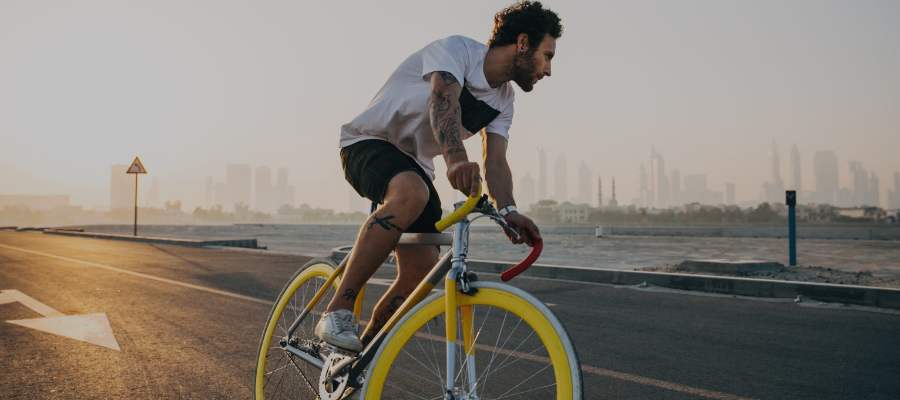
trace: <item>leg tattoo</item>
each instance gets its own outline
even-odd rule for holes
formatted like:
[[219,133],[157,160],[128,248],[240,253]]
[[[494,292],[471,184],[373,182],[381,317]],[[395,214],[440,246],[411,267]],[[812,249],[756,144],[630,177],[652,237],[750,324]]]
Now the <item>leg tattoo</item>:
[[381,329],[385,326],[388,321],[395,313],[405,301],[407,297],[401,296],[396,296],[391,300],[388,308],[377,316],[373,317],[373,326],[367,331],[362,339],[363,344],[366,345],[371,342]]
[[393,228],[401,232],[404,232],[404,229],[388,221],[395,218],[395,216],[391,215],[383,218],[379,218],[374,212],[371,217],[375,220],[368,224],[367,229],[371,229],[376,224],[380,226],[386,230],[390,230]]
[[344,294],[340,296],[347,300],[356,300],[359,294],[353,291],[355,290],[351,289],[346,289]]

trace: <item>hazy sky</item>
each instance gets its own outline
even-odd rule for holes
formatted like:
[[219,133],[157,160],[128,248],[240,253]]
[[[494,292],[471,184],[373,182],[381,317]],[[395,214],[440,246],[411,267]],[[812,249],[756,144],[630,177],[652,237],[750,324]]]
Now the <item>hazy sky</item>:
[[[110,165],[129,163],[138,155],[150,173],[140,184],[142,206],[152,177],[159,178],[161,201],[180,199],[188,209],[205,203],[205,177],[224,181],[226,163],[290,168],[290,183],[297,187],[297,202],[340,210],[347,208],[348,186],[343,179],[337,148],[340,126],[359,114],[402,59],[434,40],[458,33],[485,42],[493,25],[492,16],[509,1],[251,1],[0,1],[0,194],[70,194],[73,205],[109,205]],[[782,179],[788,183],[789,147],[796,142],[802,155],[804,186],[812,190],[812,155],[819,150],[836,150],[842,170],[846,161],[859,161],[880,178],[883,199],[900,164],[900,1],[553,1],[543,2],[560,15],[566,31],[558,44],[551,77],[541,81],[530,94],[517,91],[516,112],[510,133],[510,158],[516,182],[527,172],[535,176],[535,148],[546,147],[549,167],[562,150],[569,160],[569,195],[577,195],[577,169],[582,159],[608,183],[615,174],[620,204],[637,197],[637,171],[653,144],[664,155],[667,169],[678,168],[682,174],[706,173],[713,191],[735,182],[738,200],[755,200],[768,173],[767,150],[774,137],[781,147]],[[437,187],[448,205],[451,195],[439,160]],[[470,158],[480,157],[478,137],[468,140]]]

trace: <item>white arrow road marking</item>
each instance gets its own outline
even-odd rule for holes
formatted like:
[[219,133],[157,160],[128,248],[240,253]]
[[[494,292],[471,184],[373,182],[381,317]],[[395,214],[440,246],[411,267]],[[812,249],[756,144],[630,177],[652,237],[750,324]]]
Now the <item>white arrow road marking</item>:
[[64,317],[64,314],[32,298],[17,290],[3,290],[2,293],[21,303],[23,305],[48,318],[57,317]]
[[66,316],[62,313],[32,298],[17,290],[2,290],[0,294],[0,304],[18,301],[25,306],[47,317],[43,318],[5,321],[10,323],[62,336],[121,351],[105,313],[71,316]]
[[16,302],[16,300],[9,296],[3,293],[0,293],[0,305],[13,302]]
[[121,350],[118,344],[105,313],[47,318],[5,321],[10,323],[31,328],[50,333],[74,339],[117,350]]

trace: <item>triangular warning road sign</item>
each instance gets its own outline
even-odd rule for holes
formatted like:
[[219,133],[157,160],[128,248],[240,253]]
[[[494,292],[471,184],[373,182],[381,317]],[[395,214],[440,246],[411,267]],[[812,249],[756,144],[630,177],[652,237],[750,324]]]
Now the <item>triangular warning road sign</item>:
[[48,318],[43,318],[5,321],[7,322],[74,339],[117,350],[121,350],[114,335],[105,313]]
[[133,174],[145,174],[147,173],[144,167],[138,157],[137,156],[131,165],[126,172],[126,173]]

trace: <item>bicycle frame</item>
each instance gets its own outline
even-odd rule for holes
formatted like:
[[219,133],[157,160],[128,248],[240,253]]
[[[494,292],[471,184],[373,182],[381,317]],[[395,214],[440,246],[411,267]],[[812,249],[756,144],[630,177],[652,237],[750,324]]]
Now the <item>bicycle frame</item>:
[[[333,367],[332,371],[339,371],[352,364],[348,377],[348,384],[358,388],[361,384],[360,376],[374,357],[389,332],[409,311],[427,297],[440,282],[441,278],[445,277],[446,298],[447,340],[447,354],[455,354],[456,348],[457,318],[457,297],[456,283],[465,271],[468,240],[469,219],[465,217],[455,224],[452,242],[447,241],[448,234],[403,234],[398,244],[452,245],[442,256],[425,278],[379,331],[373,340],[356,356],[347,358]],[[291,337],[336,279],[343,273],[353,250],[351,250],[297,318],[290,328],[287,336]],[[472,313],[469,306],[462,309],[465,351],[469,357],[473,357],[473,339],[470,334]],[[283,347],[287,351],[320,369],[324,367],[323,361],[287,343]],[[447,390],[453,390],[455,368],[455,357],[447,357]],[[353,312],[359,316],[365,287],[362,288]],[[474,362],[468,362],[469,368],[474,368]],[[474,382],[469,382],[470,386],[474,386]]]

